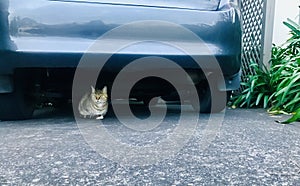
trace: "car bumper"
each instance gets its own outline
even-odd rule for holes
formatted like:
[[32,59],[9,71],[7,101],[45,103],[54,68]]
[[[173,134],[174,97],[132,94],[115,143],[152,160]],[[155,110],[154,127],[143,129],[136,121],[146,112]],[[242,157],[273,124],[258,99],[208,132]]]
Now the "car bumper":
[[[72,3],[67,3],[48,1],[44,1],[44,4],[37,5],[37,7],[21,11],[18,7],[11,3],[7,9],[0,10],[0,26],[3,31],[0,37],[0,84],[7,85],[16,69],[29,68],[76,68],[84,55],[92,55],[98,58],[98,65],[108,64],[106,70],[116,72],[134,60],[144,57],[155,56],[169,59],[185,70],[201,70],[208,74],[221,68],[221,73],[230,83],[232,79],[238,79],[241,62],[240,58],[241,50],[241,31],[238,10],[232,7],[216,11],[201,11],[178,9],[135,7],[131,6],[112,6],[96,4]],[[118,45],[120,41],[125,40],[128,44],[133,40],[132,45],[120,51],[101,51],[90,50],[97,40],[107,33],[132,22],[139,22],[145,25],[128,33],[124,31],[116,38],[109,41],[111,45]],[[178,25],[192,33],[204,42],[195,44],[189,36],[174,32],[174,25]],[[147,20],[159,20],[158,25],[153,25],[151,30],[147,29]],[[179,43],[174,46],[167,43],[148,41],[160,41],[160,39]],[[181,50],[181,44],[191,47],[191,51]],[[105,56],[111,56],[109,62],[102,60]],[[65,12],[64,16],[59,19],[60,12]],[[231,86],[225,86],[232,90],[238,86]],[[61,11],[57,14],[53,14],[53,10]],[[158,31],[155,36],[152,29]],[[31,5],[28,0],[28,7]],[[136,44],[137,40],[142,41]],[[72,14],[76,11],[76,16]],[[166,65],[165,69],[170,69]]]

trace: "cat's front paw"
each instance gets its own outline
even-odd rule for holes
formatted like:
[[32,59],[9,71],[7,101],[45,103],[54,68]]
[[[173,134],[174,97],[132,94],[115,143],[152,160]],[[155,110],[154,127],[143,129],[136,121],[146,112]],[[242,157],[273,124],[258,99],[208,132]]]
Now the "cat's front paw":
[[95,119],[97,120],[101,120],[105,118],[101,115],[102,116],[99,116]]

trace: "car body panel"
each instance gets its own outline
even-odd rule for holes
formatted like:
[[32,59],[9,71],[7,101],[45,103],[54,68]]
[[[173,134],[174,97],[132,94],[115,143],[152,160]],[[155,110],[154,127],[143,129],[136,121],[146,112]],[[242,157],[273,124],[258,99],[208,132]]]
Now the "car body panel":
[[[134,3],[125,5],[121,3],[105,3],[106,1],[99,3],[94,0],[85,1],[68,1],[28,0],[24,1],[14,0],[2,0],[0,4],[0,26],[1,32],[0,41],[0,75],[5,74],[13,74],[16,68],[38,68],[36,67],[49,68],[76,67],[81,57],[97,39],[113,29],[129,23],[136,22],[153,20],[177,24],[196,34],[203,42],[203,48],[209,47],[210,51],[198,49],[198,53],[194,53],[192,57],[199,58],[207,69],[215,67],[210,67],[208,58],[212,56],[216,57],[225,76],[232,77],[239,73],[240,68],[241,38],[240,19],[238,16],[238,9],[229,6],[216,11],[216,5],[204,8],[205,10],[198,8],[192,8],[190,4],[183,7],[171,5],[156,5],[151,1],[142,1],[149,3],[135,6]],[[185,54],[173,48],[160,43],[150,42],[143,42],[137,47],[132,47],[126,51],[118,53],[118,58],[129,62],[140,57],[154,55],[173,59],[185,69],[200,68]],[[154,41],[161,39],[153,36],[151,31],[145,31],[133,36],[124,34],[117,38],[111,42],[121,39],[129,41],[133,40]],[[181,43],[186,43],[192,45],[194,41],[187,37],[179,35],[173,34],[168,35],[168,27],[162,28],[157,27],[160,29],[165,40],[175,40]],[[119,60],[111,64],[118,69],[122,66]],[[130,2],[128,0],[120,2]]]
[[50,0],[53,1],[67,2],[86,3],[96,4],[113,5],[129,6],[150,7],[158,8],[179,9],[200,10],[207,10],[211,11],[213,10],[217,10],[220,0],[200,0],[202,1],[196,0],[189,0],[185,1],[179,0],[166,1],[162,0],[151,0],[153,1],[145,0]]

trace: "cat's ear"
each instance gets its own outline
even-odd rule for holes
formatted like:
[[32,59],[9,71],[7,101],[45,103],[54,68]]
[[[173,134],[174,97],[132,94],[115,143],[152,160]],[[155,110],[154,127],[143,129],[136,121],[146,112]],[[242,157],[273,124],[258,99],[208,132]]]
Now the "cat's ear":
[[92,85],[91,87],[92,93],[95,93],[95,89]]
[[105,94],[107,94],[107,86],[104,86],[103,90],[102,88],[102,93]]

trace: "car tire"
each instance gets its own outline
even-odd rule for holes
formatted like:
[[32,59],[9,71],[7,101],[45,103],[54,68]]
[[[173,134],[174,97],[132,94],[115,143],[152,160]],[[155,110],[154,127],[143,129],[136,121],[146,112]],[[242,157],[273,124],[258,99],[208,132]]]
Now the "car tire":
[[[201,113],[216,113],[220,112],[226,108],[227,103],[229,100],[231,95],[231,91],[220,91],[215,87],[209,87],[207,84],[203,86],[196,86],[197,91],[197,95],[191,96],[190,102],[194,110]],[[197,101],[194,98],[196,97],[194,96],[198,96],[198,100],[199,102],[197,105]]]
[[15,87],[13,92],[11,93],[0,94],[0,120],[14,120],[29,119],[32,117],[35,106],[35,103],[33,98],[31,94],[29,94],[33,89],[33,88],[29,86],[30,82],[24,76],[20,75],[16,75],[14,80],[15,84],[14,87]]

